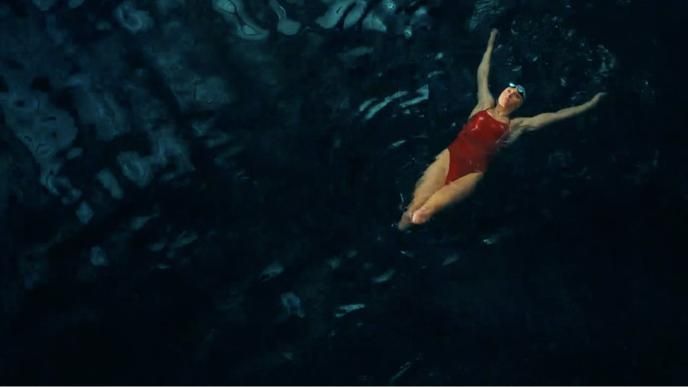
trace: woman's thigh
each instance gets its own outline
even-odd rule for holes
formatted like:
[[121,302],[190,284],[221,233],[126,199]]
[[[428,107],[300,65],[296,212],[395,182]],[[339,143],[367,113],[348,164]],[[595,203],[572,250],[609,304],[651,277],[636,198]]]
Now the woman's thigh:
[[441,188],[444,184],[444,183],[449,167],[450,158],[449,151],[445,149],[437,155],[432,163],[428,167],[424,173],[423,180],[426,180],[428,184],[437,189]]
[[485,172],[472,172],[461,177],[449,183],[442,189],[442,193],[447,196],[446,200],[448,204],[453,204],[465,198],[471,194],[483,176]]

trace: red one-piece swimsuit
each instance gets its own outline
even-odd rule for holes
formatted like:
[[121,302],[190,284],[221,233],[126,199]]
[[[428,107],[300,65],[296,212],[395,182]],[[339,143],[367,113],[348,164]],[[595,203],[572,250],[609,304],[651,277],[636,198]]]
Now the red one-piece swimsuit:
[[503,144],[502,140],[508,132],[509,124],[497,120],[484,110],[473,115],[460,131],[455,139],[448,147],[450,157],[448,174],[445,179],[445,185],[461,177],[473,172],[484,172],[491,158]]

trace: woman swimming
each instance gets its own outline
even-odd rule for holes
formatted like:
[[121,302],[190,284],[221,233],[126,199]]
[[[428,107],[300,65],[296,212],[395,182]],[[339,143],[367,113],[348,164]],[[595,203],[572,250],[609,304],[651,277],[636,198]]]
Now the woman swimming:
[[435,157],[435,161],[430,164],[416,184],[412,200],[398,223],[399,230],[405,230],[413,224],[424,224],[435,214],[450,205],[460,202],[471,194],[485,173],[490,159],[503,145],[514,141],[524,132],[536,130],[554,122],[580,114],[596,106],[605,93],[599,93],[586,103],[562,109],[556,112],[539,114],[532,117],[509,118],[510,114],[520,107],[526,99],[526,92],[523,86],[511,83],[501,93],[496,102],[488,89],[488,77],[491,57],[497,30],[492,29],[486,49],[477,71],[478,95],[478,102],[470,114],[468,122],[462,128],[453,142]]

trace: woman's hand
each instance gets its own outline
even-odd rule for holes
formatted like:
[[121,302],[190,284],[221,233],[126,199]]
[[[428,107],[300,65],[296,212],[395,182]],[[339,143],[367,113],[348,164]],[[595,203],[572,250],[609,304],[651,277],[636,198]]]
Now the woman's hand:
[[603,98],[608,94],[605,92],[600,92],[596,94],[589,102],[591,106],[592,107],[596,106],[600,101]]
[[493,45],[498,31],[496,28],[493,28],[490,33],[489,39],[488,41],[488,45],[491,46]]

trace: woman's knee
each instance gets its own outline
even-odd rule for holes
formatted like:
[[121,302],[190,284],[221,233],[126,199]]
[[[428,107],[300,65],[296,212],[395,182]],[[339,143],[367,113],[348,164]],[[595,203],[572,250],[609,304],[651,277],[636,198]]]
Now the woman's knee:
[[411,214],[411,222],[416,225],[425,223],[433,216],[436,211],[432,206],[424,205],[418,209]]

